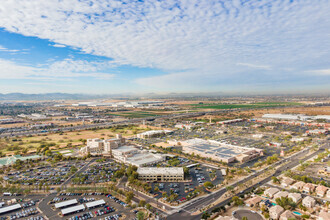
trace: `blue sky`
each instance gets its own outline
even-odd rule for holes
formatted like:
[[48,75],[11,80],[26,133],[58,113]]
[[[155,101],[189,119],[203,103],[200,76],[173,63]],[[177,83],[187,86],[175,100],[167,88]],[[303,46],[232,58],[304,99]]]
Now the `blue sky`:
[[68,0],[64,1],[50,0],[5,0],[0,2],[0,93],[20,92],[29,93],[59,92],[105,94],[110,93],[137,93],[198,92],[249,93],[260,94],[283,93],[330,93],[330,87],[330,9],[330,0],[222,0],[150,0],[146,1],[110,0]]

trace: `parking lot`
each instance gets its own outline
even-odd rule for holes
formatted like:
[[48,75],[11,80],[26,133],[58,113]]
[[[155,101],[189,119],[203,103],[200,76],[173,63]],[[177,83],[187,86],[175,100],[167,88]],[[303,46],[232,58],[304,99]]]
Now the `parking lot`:
[[9,207],[15,205],[20,205],[20,207],[15,210],[0,214],[0,219],[3,220],[24,219],[30,219],[43,220],[44,216],[40,213],[36,206],[39,200],[40,199],[27,199],[21,196],[14,198],[14,196],[9,196],[11,197],[6,197],[6,199],[1,199],[4,203],[2,207],[2,208]]
[[[84,193],[86,194],[78,193],[63,193],[56,195],[46,203],[41,204],[40,208],[43,212],[45,214],[51,219],[69,219],[73,220],[78,219],[76,220],[87,219],[104,219],[108,217],[112,216],[112,219],[118,219],[120,218],[119,214],[127,216],[130,220],[135,216],[130,210],[125,203],[112,196],[108,196],[108,194],[98,193]],[[74,200],[72,199],[77,199],[78,203],[67,207],[72,207],[76,205],[85,204],[86,209],[80,212],[66,215],[63,217],[59,215],[61,213],[61,209],[56,209],[54,205],[57,203],[70,200]],[[105,202],[105,204],[100,206],[89,209],[86,207],[86,203],[103,199]]]
[[[176,182],[150,183],[152,187],[151,193],[155,194],[155,198],[161,198],[164,191],[168,194],[166,195],[170,195],[175,192],[178,196],[176,200],[180,203],[193,198],[192,192],[199,186],[203,186],[204,183],[209,181],[214,185],[220,184],[224,179],[220,171],[220,170],[213,169],[202,166],[200,167],[190,168],[189,173],[188,182]],[[211,180],[210,175],[212,178],[214,174],[215,180]],[[159,188],[158,192],[155,191],[155,187]]]
[[4,176],[4,180],[5,180],[12,184],[29,185],[39,186],[40,185],[59,185],[63,183],[68,177],[84,166],[88,162],[82,161],[68,161],[64,162],[61,162],[55,165],[57,166],[45,165],[34,168],[29,169],[22,171],[11,172]]
[[80,173],[75,175],[72,179],[71,182],[78,185],[85,184],[99,183],[110,182],[112,177],[113,177],[114,172],[118,170],[121,166],[117,163],[112,162],[108,162],[106,163],[101,163],[96,165],[92,165],[90,166],[84,171]]

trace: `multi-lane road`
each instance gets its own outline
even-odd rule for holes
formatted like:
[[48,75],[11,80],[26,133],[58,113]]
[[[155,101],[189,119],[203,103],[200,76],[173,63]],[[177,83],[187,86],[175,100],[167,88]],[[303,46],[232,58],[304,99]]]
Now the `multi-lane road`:
[[[172,220],[178,219],[182,220],[187,219],[187,220],[196,219],[201,219],[201,215],[193,215],[191,214],[201,208],[208,206],[225,193],[227,189],[221,189],[202,198],[200,198],[185,205],[178,209],[178,212],[172,214],[167,217],[167,219],[174,219]],[[273,176],[279,176],[283,171],[288,170],[298,165],[301,159],[307,160],[315,156],[320,153],[329,148],[329,143],[325,143],[319,150],[307,156],[309,150],[305,150],[298,153],[294,155],[289,158],[285,159],[274,164],[274,167],[284,164],[278,168],[277,168]],[[248,192],[255,188],[264,184],[270,181],[272,176],[269,176],[258,183],[253,185],[241,192],[237,194],[239,196]],[[233,184],[232,186],[236,187],[238,185],[248,181],[263,173],[263,171],[259,171],[248,177],[244,179]],[[210,212],[214,208],[223,206],[230,202],[232,198],[229,198],[206,211]]]

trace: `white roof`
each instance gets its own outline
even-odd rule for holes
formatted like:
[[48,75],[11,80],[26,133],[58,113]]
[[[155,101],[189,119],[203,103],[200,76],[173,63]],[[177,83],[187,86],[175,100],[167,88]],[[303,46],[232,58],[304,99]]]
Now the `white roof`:
[[181,167],[166,167],[162,168],[152,167],[141,167],[140,169],[139,167],[137,171],[139,175],[159,174],[166,175],[176,175],[180,174],[183,175],[184,173],[183,168]]
[[70,214],[71,213],[84,210],[85,208],[86,207],[82,204],[80,205],[74,206],[69,208],[63,209],[61,211],[62,215]]
[[164,159],[161,158],[163,158],[161,154],[154,154],[150,153],[146,152],[148,153],[140,153],[136,154],[131,157],[126,158],[126,162],[139,167],[140,166],[141,166],[158,162],[159,161]]
[[60,208],[65,207],[71,205],[73,205],[78,203],[77,199],[71,199],[73,200],[69,200],[61,202],[55,204],[55,208]]
[[105,202],[102,198],[102,200],[99,200],[91,202],[86,203],[86,207],[88,208],[92,208],[96,206],[103,205],[105,204]]
[[19,204],[16,204],[2,208],[0,208],[0,214],[16,210],[21,208],[21,205]]

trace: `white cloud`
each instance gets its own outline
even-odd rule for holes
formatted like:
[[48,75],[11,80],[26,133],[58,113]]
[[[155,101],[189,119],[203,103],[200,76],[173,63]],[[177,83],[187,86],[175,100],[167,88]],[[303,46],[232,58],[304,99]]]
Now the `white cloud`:
[[271,69],[271,67],[266,65],[260,65],[248,63],[237,63],[238,66],[246,66],[251,68],[262,69],[267,70]]
[[308,73],[312,73],[314,76],[314,74],[317,75],[330,76],[330,69],[320,69],[316,70],[312,70],[306,71]]
[[65,48],[66,46],[62,44],[50,44],[50,46],[61,48]]
[[[283,0],[271,1],[267,0],[255,1],[223,1],[213,0],[201,1],[197,0],[135,1],[125,2],[117,0],[103,0],[83,1],[73,0],[59,1],[29,0],[3,0],[0,5],[0,26],[9,31],[29,36],[34,36],[52,41],[57,45],[65,45],[75,48],[79,48],[83,52],[112,58],[117,65],[129,64],[134,66],[158,68],[168,73],[164,76],[155,76],[137,80],[141,85],[145,81],[158,82],[165,78],[170,82],[177,80],[179,84],[196,84],[200,78],[208,78],[212,81],[220,79],[229,75],[235,75],[247,66],[245,77],[242,73],[240,80],[251,76],[255,71],[286,68],[292,68],[299,72],[316,67],[312,65],[327,63],[330,56],[329,28],[330,24],[328,13],[330,9],[329,0],[316,0],[294,1]],[[58,73],[62,63],[58,63],[49,69]],[[92,66],[89,71],[97,73]],[[281,74],[273,71],[272,74]],[[189,78],[189,73],[194,76]]]
[[12,61],[8,60],[0,59],[0,79],[27,79],[50,80],[61,80],[80,77],[88,77],[107,80],[112,79],[115,75],[113,74],[102,72],[107,63],[99,62],[89,62],[85,61],[68,59],[60,61],[56,61],[46,66],[45,65],[36,67],[31,66],[27,65],[18,64]]

